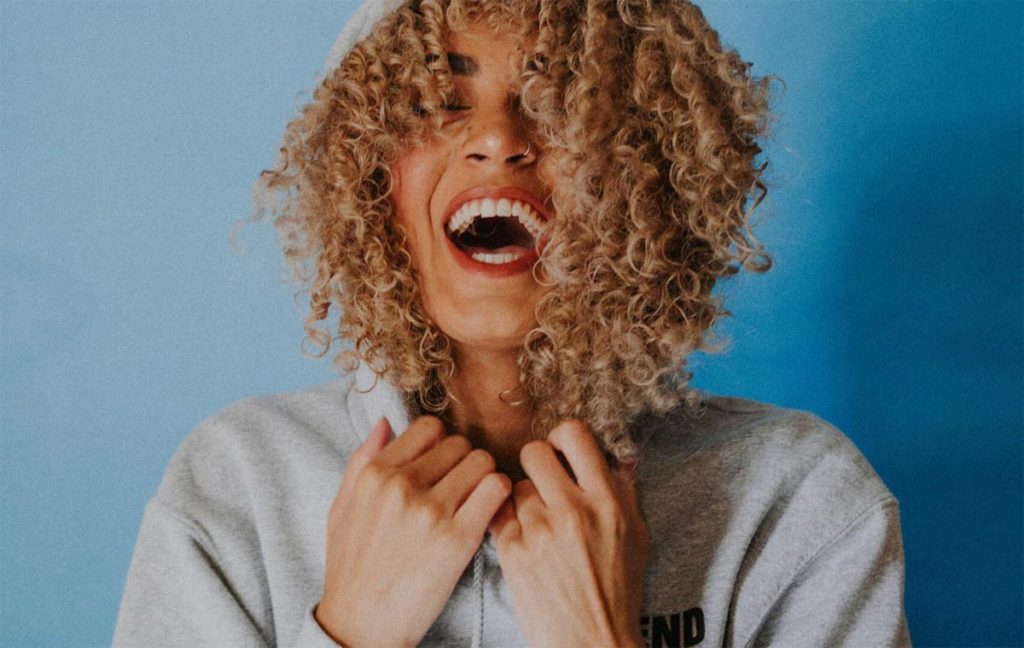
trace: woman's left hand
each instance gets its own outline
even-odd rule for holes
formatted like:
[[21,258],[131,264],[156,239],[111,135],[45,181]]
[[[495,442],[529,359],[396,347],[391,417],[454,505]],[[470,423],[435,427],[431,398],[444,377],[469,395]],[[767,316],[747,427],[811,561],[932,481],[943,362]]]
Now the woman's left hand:
[[[638,510],[633,465],[622,465],[610,471],[592,434],[582,422],[569,419],[556,427],[545,441],[531,441],[520,452],[521,465],[529,478],[515,483],[512,494],[492,520],[490,530],[495,539],[499,562],[511,593],[518,623],[532,647],[610,646],[642,646],[640,620],[648,532]],[[576,483],[559,462],[555,450],[562,451],[576,478]]]

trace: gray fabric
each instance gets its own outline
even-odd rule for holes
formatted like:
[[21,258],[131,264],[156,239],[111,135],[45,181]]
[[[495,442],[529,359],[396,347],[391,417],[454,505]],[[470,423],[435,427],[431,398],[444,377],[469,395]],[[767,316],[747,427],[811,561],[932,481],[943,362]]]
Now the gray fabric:
[[387,14],[401,6],[404,0],[364,0],[344,25],[325,60],[323,74],[325,76],[334,70],[340,63],[344,56],[353,45],[369,35],[374,25]]
[[[745,400],[705,394],[706,412],[697,419],[678,413],[638,420],[633,432],[643,445],[638,475],[640,506],[651,533],[641,624],[649,646],[909,646],[903,607],[904,566],[897,501],[846,436],[814,415]],[[348,458],[382,412],[389,411],[397,432],[404,429],[410,413],[394,409],[403,400],[383,381],[366,394],[353,387],[374,382],[365,370],[308,390],[248,399],[223,409],[199,425],[182,443],[145,513],[126,584],[113,646],[295,646],[337,648],[311,616],[322,589],[327,515]],[[479,588],[473,589],[474,569],[469,563],[444,611],[422,642],[430,646],[467,646],[477,631],[482,646],[524,646],[493,544],[487,537],[477,557]]]

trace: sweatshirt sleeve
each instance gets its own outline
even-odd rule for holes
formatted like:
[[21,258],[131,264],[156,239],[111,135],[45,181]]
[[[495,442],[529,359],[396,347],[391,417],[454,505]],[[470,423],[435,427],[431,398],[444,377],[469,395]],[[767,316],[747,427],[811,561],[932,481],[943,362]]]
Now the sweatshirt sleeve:
[[746,644],[751,647],[871,646],[900,647],[911,646],[904,610],[904,560],[897,500],[889,498],[874,505],[858,517],[806,563],[768,611],[757,634]]
[[216,552],[202,530],[169,508],[153,499],[146,507],[125,585],[112,644],[114,648],[132,648],[146,646],[213,646],[266,647],[269,643],[221,569]]
[[[263,648],[277,645],[272,637],[267,637],[219,563],[217,552],[202,529],[170,508],[155,500],[147,505],[124,590],[112,644],[113,648],[229,646]],[[314,613],[317,602],[313,602],[307,608],[294,648],[340,648],[317,623]]]

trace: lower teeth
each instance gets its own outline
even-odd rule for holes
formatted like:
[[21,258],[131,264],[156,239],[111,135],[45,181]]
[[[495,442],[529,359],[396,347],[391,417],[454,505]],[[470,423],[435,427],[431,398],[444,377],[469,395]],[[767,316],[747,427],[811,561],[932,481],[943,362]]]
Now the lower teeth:
[[496,254],[492,254],[480,252],[475,252],[470,255],[475,260],[483,263],[492,264],[502,264],[511,262],[523,256],[526,253],[514,254],[510,253]]

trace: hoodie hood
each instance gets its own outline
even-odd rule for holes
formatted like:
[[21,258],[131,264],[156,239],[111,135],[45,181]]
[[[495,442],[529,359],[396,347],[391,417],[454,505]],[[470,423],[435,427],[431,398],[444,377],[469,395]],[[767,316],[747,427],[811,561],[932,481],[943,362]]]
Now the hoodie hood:
[[[355,373],[355,387],[360,396],[360,404],[365,415],[364,426],[355,425],[357,436],[361,441],[365,439],[373,425],[383,417],[387,418],[395,434],[401,434],[408,426],[412,419],[409,404],[395,387],[383,378],[377,375],[362,361]],[[325,78],[334,72],[344,57],[354,45],[369,35],[380,20],[401,6],[404,0],[363,0],[342,28],[325,60],[321,78]]]
[[350,49],[358,42],[370,34],[373,28],[382,18],[398,8],[403,4],[403,0],[364,0],[345,24],[341,30],[325,61],[322,76],[326,77],[333,72]]
[[352,393],[357,399],[365,416],[361,426],[356,421],[356,433],[361,442],[366,438],[373,426],[383,417],[387,418],[396,436],[404,431],[412,420],[412,413],[409,403],[395,386],[369,368],[365,361],[361,361],[354,374],[354,389]]

